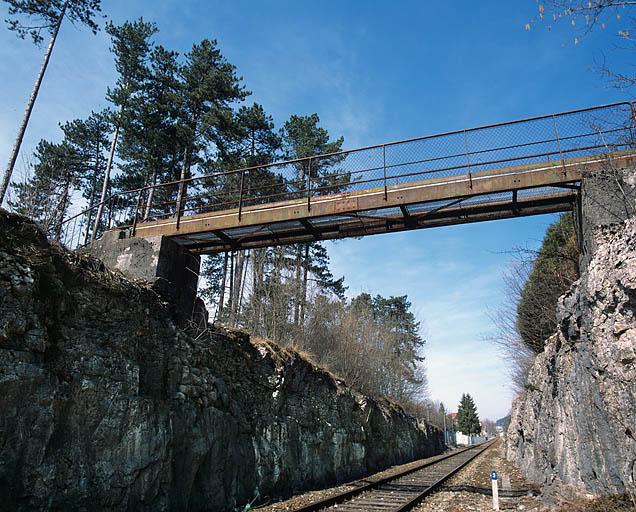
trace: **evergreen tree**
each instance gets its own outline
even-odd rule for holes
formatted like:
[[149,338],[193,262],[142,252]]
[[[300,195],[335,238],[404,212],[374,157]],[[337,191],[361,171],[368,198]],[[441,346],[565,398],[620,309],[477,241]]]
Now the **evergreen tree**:
[[[222,147],[225,132],[233,127],[232,104],[242,100],[249,94],[241,84],[241,78],[236,75],[236,68],[225,59],[218,48],[215,40],[204,39],[198,44],[193,45],[191,51],[185,55],[185,62],[180,70],[183,103],[181,131],[184,143],[180,180],[192,177],[191,166],[201,163],[202,151],[211,152]],[[187,191],[187,184],[182,184],[179,189],[176,208],[179,210],[183,209]]]
[[457,429],[465,435],[479,435],[481,432],[481,427],[479,418],[474,401],[470,394],[463,394],[459,405],[456,419],[457,423]]
[[9,18],[6,20],[9,30],[15,31],[20,38],[31,37],[34,43],[39,45],[43,40],[42,31],[49,32],[51,36],[41,67],[26,107],[10,157],[9,162],[0,185],[0,207],[6,193],[25,132],[55,44],[60,27],[65,17],[75,24],[86,25],[95,34],[99,28],[94,18],[101,12],[101,0],[4,0],[9,6]]
[[[342,281],[334,281],[327,264],[326,249],[318,242],[304,244],[293,244],[287,249],[285,258],[288,268],[293,269],[295,283],[293,317],[293,324],[298,327],[303,323],[307,300],[309,273],[316,275],[336,293],[342,293]],[[331,140],[328,131],[319,125],[319,118],[316,113],[309,116],[292,115],[281,130],[284,156],[289,160],[301,159],[317,155],[333,153],[341,151],[344,140],[342,136],[335,140]],[[332,157],[300,161],[294,164],[295,175],[288,183],[289,188],[301,197],[307,194],[308,187],[317,195],[325,192],[334,192],[344,183],[348,181],[348,177],[339,176],[335,166],[344,159],[340,154]]]
[[90,234],[92,221],[93,207],[99,200],[99,185],[103,179],[106,163],[106,151],[108,147],[108,137],[112,130],[112,126],[109,121],[109,114],[108,111],[92,112],[86,120],[78,119],[61,125],[66,141],[74,152],[75,164],[75,170],[77,174],[75,185],[81,189],[82,195],[88,202],[85,224],[85,236],[84,243],[86,243]]
[[99,207],[97,209],[93,231],[93,238],[99,233],[104,201],[109,194],[111,172],[118,140],[121,131],[132,130],[133,114],[143,101],[141,97],[144,89],[145,82],[149,75],[148,60],[153,45],[150,38],[158,31],[154,23],[149,23],[140,18],[133,22],[125,22],[119,26],[110,23],[106,26],[106,30],[111,37],[111,50],[115,57],[115,66],[119,76],[114,87],[108,88],[107,99],[116,107],[112,117],[114,127],[102,185]]
[[[341,152],[344,138],[340,137],[332,141],[327,130],[319,125],[320,119],[316,113],[309,116],[302,116],[292,115],[284,125],[281,131],[281,136],[283,143],[283,150],[285,158],[289,160],[301,159],[317,155]],[[290,183],[292,190],[306,191],[309,177],[311,178],[311,185],[312,195],[318,195],[336,192],[349,181],[349,175],[342,173],[335,167],[346,158],[342,155],[334,155],[334,156],[312,159],[311,163],[306,160],[294,164],[296,174]]]
[[[239,198],[240,181],[243,180],[243,188],[244,206],[257,204],[271,194],[275,194],[284,189],[284,181],[269,169],[256,167],[273,162],[280,147],[280,140],[274,129],[273,119],[265,111],[261,105],[254,104],[250,106],[242,106],[233,118],[232,124],[219,133],[219,158],[206,163],[206,172],[232,170],[242,168],[252,168],[242,176],[238,173],[214,177],[203,182],[207,197],[201,203],[204,208],[215,207],[219,201],[223,208],[234,206]],[[265,253],[272,249],[258,249],[248,253],[241,251],[237,253],[232,279],[227,279],[227,265],[223,266],[224,256],[209,256],[204,263],[202,273],[209,285],[204,290],[206,297],[216,304],[221,304],[221,282],[231,283],[232,287],[223,299],[228,298],[228,308],[219,316],[224,320],[230,319],[233,324],[237,323],[241,315],[242,298],[246,287],[245,278],[247,271],[247,262],[252,255],[252,290],[247,303],[262,298],[263,275],[266,258]],[[232,201],[231,205],[227,205],[227,201]]]
[[425,342],[419,333],[420,323],[416,321],[415,317],[411,310],[411,304],[406,296],[394,296],[387,299],[378,295],[373,300],[373,306],[376,317],[381,322],[388,327],[387,343],[386,348],[389,370],[401,375],[402,379],[396,382],[396,388],[391,391],[391,395],[406,400],[409,389],[415,388],[423,383],[421,377],[418,373],[418,364],[425,360],[419,353]]
[[387,388],[383,388],[383,394],[401,400],[407,400],[419,392],[425,383],[425,379],[420,364],[425,359],[419,354],[426,341],[419,334],[420,323],[416,321],[407,296],[401,296],[385,298],[380,295],[373,297],[367,293],[363,293],[353,299],[350,307],[356,316],[364,317],[364,311],[372,311],[373,321],[382,326],[382,330],[377,348],[382,354],[381,358],[384,372],[391,372],[401,378],[393,380],[386,380]]
[[542,352],[546,340],[556,331],[557,324],[556,315],[556,309],[558,298],[569,289],[572,283],[578,276],[578,248],[572,215],[568,213],[561,216],[559,220],[549,226],[522,292],[517,308],[516,328],[524,344],[536,353]]
[[16,194],[16,199],[8,204],[18,213],[28,216],[40,224],[50,237],[60,241],[62,233],[62,223],[68,210],[73,187],[81,176],[82,160],[75,150],[67,141],[57,144],[42,140],[37,145],[34,155],[34,163],[32,167],[32,174],[29,179],[22,183],[13,183]]
[[[183,145],[179,127],[182,103],[181,85],[178,78],[179,69],[178,54],[167,50],[161,46],[157,46],[149,53],[148,70],[138,94],[133,98],[134,108],[129,109],[118,152],[123,162],[120,168],[122,172],[113,180],[117,189],[128,190],[178,179],[181,149]],[[176,198],[176,191],[161,187],[156,189],[150,188],[143,199],[141,216],[144,220],[154,215],[162,215],[170,212]]]

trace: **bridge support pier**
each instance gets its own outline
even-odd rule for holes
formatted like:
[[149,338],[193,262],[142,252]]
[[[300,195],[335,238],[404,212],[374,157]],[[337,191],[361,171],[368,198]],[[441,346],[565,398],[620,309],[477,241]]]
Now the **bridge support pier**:
[[636,169],[624,169],[590,173],[583,178],[580,192],[574,212],[575,225],[581,253],[580,262],[581,271],[586,269],[596,250],[592,234],[593,228],[621,223],[627,219],[636,215]]
[[142,238],[124,238],[126,232],[113,230],[105,233],[101,239],[93,241],[88,248],[88,252],[99,259],[109,268],[119,270],[128,277],[134,279],[141,279],[150,283],[153,289],[176,305],[180,317],[184,319],[192,317],[195,309],[199,310],[197,292],[200,264],[200,257],[192,254],[167,237],[161,236]]

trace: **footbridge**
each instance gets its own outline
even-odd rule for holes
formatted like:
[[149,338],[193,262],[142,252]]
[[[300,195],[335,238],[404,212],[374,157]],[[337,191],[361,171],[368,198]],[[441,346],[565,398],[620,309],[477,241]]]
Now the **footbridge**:
[[[100,221],[126,238],[167,237],[196,255],[261,247],[368,235],[572,210],[576,205],[582,179],[587,175],[633,167],[636,154],[634,150],[635,111],[633,103],[623,102],[421,137],[335,153],[219,172],[118,193],[91,209],[100,212]],[[86,210],[66,221],[66,245],[77,246],[89,230]]]

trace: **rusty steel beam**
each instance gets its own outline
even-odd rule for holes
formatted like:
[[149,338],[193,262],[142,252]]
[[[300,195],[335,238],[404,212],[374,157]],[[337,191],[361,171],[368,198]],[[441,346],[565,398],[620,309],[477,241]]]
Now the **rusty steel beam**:
[[[169,219],[137,224],[136,236],[176,236],[230,229],[235,227],[273,224],[286,221],[308,219],[338,214],[348,214],[384,208],[493,193],[578,182],[584,173],[603,169],[607,163],[604,158],[560,162],[552,162],[537,168],[529,166],[518,166],[458,176],[417,181],[388,187],[385,195],[384,187],[333,195],[314,197],[310,211],[304,199],[280,202],[243,208],[241,221],[237,209],[193,215],[181,218],[179,227],[174,219]],[[634,162],[634,155],[626,155],[613,159],[614,166],[619,161],[626,166]]]
[[[518,201],[515,207],[511,200],[451,208],[434,212],[422,212],[407,220],[400,215],[388,217],[366,218],[361,226],[359,218],[313,229],[320,232],[322,240],[362,236],[460,224],[525,216],[570,211],[575,201],[576,195],[572,193],[562,193],[554,195],[534,197]],[[232,247],[242,249],[258,248],[276,245],[285,245],[314,241],[314,235],[300,228],[296,228],[274,238],[269,234],[259,234],[236,239]],[[230,250],[230,246],[223,244],[213,246],[204,242],[184,246],[197,254],[209,254]]]
[[234,240],[230,237],[226,235],[223,231],[216,229],[218,230],[213,230],[210,232],[216,236],[216,237],[229,244],[230,244],[234,243]]
[[[241,208],[240,219],[238,209],[213,212],[181,217],[177,223],[175,219],[138,223],[135,232],[128,235],[140,237],[163,235],[173,237],[176,242],[199,254],[299,243],[425,228],[570,210],[577,192],[579,182],[586,173],[607,170],[607,159],[599,156],[551,162],[520,165],[442,178],[429,179],[344,193],[312,197],[311,210],[305,198]],[[490,200],[466,206],[461,203],[468,198],[510,192],[510,200]],[[611,164],[614,168],[635,165],[636,155],[629,153],[614,154]],[[518,190],[552,187],[555,192],[519,199]],[[424,211],[411,210],[409,206],[445,201],[443,205]],[[382,211],[388,208],[399,208],[400,212],[394,215],[373,215],[374,211]],[[196,234],[213,233],[217,239],[195,240]],[[256,229],[238,235],[233,231],[244,227]],[[296,221],[289,225],[283,224],[289,221]]]

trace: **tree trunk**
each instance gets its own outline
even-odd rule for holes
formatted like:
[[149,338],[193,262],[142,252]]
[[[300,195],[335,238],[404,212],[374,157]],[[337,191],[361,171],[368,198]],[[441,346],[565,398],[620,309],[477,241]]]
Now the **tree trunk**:
[[65,213],[68,206],[68,199],[70,188],[71,177],[68,171],[66,173],[64,187],[62,194],[56,214],[57,219],[57,223],[55,237],[56,241],[60,242],[62,233],[62,226],[64,219]]
[[55,26],[45,54],[44,59],[26,107],[10,157],[7,168],[3,177],[2,183],[0,183],[0,206],[2,205],[4,198],[9,187],[11,177],[27,127],[45,73],[64,17],[68,2],[65,2],[63,6]]
[[280,310],[280,303],[287,300],[287,299],[284,295],[281,284],[282,252],[281,247],[276,247],[274,250],[274,266],[270,290],[271,302],[270,308],[271,324],[271,339],[278,342],[278,332],[277,327],[283,316],[287,321],[287,310],[283,314]]
[[260,329],[263,333],[266,329],[263,316],[263,311],[265,295],[264,290],[264,271],[267,249],[254,249],[252,253],[252,290],[250,299],[251,307],[251,316],[250,320],[252,329],[255,333],[256,328]]
[[245,257],[245,261],[243,274],[241,283],[239,296],[238,300],[235,325],[237,325],[241,314],[241,309],[243,301],[244,292],[247,275],[247,271],[249,266],[250,253],[247,253]]
[[235,260],[235,254],[233,250],[230,254],[230,268],[229,275],[230,281],[228,297],[228,309],[229,313],[228,317],[230,321],[234,310],[234,288],[235,280],[234,282]]
[[189,174],[190,168],[190,150],[186,146],[183,163],[180,176],[180,181],[175,208],[175,214],[180,215],[183,213],[184,205],[187,194],[187,185],[184,181]]
[[302,295],[301,299],[300,318],[300,323],[303,324],[305,319],[307,301],[308,283],[309,257],[309,244],[306,244],[304,248],[303,276]]
[[104,177],[100,201],[95,219],[94,227],[91,236],[91,241],[96,239],[101,219],[104,204],[109,186],[110,172],[111,172],[113,160],[120,129],[119,123],[117,124],[114,130],[110,148],[106,167]]
[[153,199],[156,182],[157,173],[155,168],[153,171],[151,183],[152,187],[149,190],[148,196],[144,213],[143,220],[146,221],[149,217]]
[[180,182],[177,197],[175,215],[179,215],[183,213],[183,208],[187,194],[187,184],[183,181],[189,176],[191,164],[192,152],[192,148],[196,140],[196,129],[198,122],[195,112],[193,112],[190,119],[190,127],[192,130],[194,140],[190,141],[193,143],[186,143],[184,150],[184,155],[180,178]]
[[300,314],[301,278],[302,250],[302,246],[298,243],[296,251],[295,273],[294,292],[294,304],[293,321],[294,325],[299,325]]
[[224,258],[222,276],[220,292],[219,304],[217,310],[217,317],[220,321],[223,313],[225,294],[226,281],[227,271],[228,254],[226,251],[224,254]]
[[264,279],[264,269],[267,251],[267,249],[254,249],[253,252],[252,264],[253,268],[253,277],[252,275],[253,283],[252,296],[259,297],[262,292],[263,283]]
[[83,245],[86,245],[88,243],[90,231],[92,217],[92,213],[95,197],[94,198],[97,185],[97,175],[99,171],[100,149],[100,145],[98,140],[96,148],[95,162],[95,166],[91,182],[91,185],[89,201],[89,206],[87,212],[86,228],[86,232],[84,238]]
[[244,251],[239,251],[236,256],[236,263],[234,271],[234,277],[232,295],[232,311],[231,309],[232,324],[236,326],[238,315],[238,311],[240,308],[240,290],[242,285],[244,261],[245,261],[245,256]]

